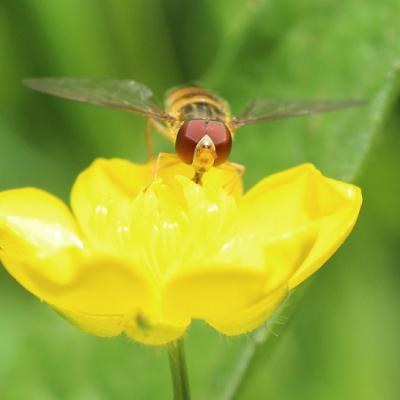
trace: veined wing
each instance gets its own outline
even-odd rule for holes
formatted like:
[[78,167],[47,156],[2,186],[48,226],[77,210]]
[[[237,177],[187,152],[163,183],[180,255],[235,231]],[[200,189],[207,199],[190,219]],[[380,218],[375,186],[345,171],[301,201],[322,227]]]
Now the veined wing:
[[173,118],[159,108],[152,100],[152,91],[144,85],[132,80],[107,80],[85,79],[61,78],[40,78],[38,79],[27,79],[22,81],[26,86],[37,91],[56,96],[80,102],[119,109],[160,120],[171,120]]
[[353,107],[361,106],[367,102],[363,100],[325,101],[308,101],[289,100],[267,99],[257,99],[250,102],[243,114],[239,117],[233,119],[234,126],[237,127],[264,121],[270,121],[308,115],[319,113],[335,111]]

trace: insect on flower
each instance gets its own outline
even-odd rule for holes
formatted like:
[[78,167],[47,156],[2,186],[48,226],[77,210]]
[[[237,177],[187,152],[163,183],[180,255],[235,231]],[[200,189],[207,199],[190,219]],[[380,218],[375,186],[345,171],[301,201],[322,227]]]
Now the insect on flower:
[[176,154],[160,153],[156,163],[155,171],[182,162],[193,166],[194,170],[193,180],[200,184],[202,176],[212,167],[243,174],[245,167],[228,161],[233,139],[238,128],[250,124],[337,110],[362,105],[363,101],[358,100],[336,101],[319,101],[313,102],[260,99],[251,101],[244,112],[238,117],[232,117],[228,103],[210,91],[196,86],[191,86],[176,88],[167,92],[165,102],[165,112],[157,105],[149,88],[133,80],[101,80],[57,78],[25,79],[24,84],[30,88],[41,92],[85,103],[115,108],[148,117],[148,127],[146,131],[146,140],[149,157],[152,157],[151,128],[153,126],[175,145]]

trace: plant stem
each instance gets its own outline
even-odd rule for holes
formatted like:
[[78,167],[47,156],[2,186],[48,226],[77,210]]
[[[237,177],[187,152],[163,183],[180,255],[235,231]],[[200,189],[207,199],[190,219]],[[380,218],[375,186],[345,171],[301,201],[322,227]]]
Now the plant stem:
[[183,339],[181,339],[171,343],[167,345],[171,375],[173,383],[174,400],[190,400],[190,394],[187,371],[184,352]]

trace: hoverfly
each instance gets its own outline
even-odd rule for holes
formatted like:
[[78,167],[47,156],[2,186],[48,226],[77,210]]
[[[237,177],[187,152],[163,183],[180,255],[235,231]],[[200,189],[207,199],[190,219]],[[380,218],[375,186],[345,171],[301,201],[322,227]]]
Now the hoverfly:
[[132,80],[99,80],[59,78],[26,79],[22,81],[26,86],[37,91],[85,103],[114,108],[134,113],[148,118],[148,127],[146,131],[146,140],[149,158],[153,156],[150,133],[152,125],[175,145],[175,154],[162,153],[158,156],[157,165],[169,165],[180,162],[192,165],[194,170],[193,180],[197,183],[201,183],[202,176],[213,166],[222,169],[235,170],[241,175],[245,167],[228,161],[233,139],[238,128],[250,124],[337,110],[361,105],[363,101],[356,100],[340,101],[324,101],[310,102],[261,99],[252,101],[239,117],[231,116],[228,103],[210,91],[196,86],[187,86],[170,90],[166,93],[164,110],[154,101],[152,91],[144,85]]

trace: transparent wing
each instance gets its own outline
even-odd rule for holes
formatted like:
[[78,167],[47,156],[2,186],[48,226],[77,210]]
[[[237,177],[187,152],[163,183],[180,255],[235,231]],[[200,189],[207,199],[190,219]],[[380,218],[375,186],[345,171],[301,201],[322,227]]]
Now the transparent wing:
[[23,81],[26,86],[37,91],[56,96],[85,103],[114,108],[161,120],[171,120],[173,118],[161,110],[152,100],[153,95],[150,89],[143,85],[132,80],[106,80],[84,79],[62,78],[43,78],[39,79],[27,79]]
[[310,101],[312,102],[293,100],[263,99],[257,99],[250,102],[244,112],[240,117],[233,119],[233,124],[238,127],[263,121],[270,121],[320,113],[335,111],[352,107],[362,106],[367,101],[363,100],[325,101]]

